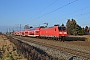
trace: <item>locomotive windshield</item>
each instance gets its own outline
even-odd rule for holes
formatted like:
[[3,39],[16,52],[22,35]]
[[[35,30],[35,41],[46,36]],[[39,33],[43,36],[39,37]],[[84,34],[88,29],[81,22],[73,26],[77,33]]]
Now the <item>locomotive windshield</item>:
[[58,29],[62,31],[62,30],[66,30],[66,27],[58,27]]

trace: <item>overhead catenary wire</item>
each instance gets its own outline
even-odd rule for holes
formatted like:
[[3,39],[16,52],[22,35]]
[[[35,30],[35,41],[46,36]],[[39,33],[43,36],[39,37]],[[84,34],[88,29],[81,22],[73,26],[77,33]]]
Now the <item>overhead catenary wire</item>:
[[58,1],[59,0],[55,0],[54,2],[49,5],[39,12],[40,13],[52,5]]
[[[64,16],[70,15],[70,14],[78,12],[83,11],[89,8],[90,8],[90,6],[86,7],[85,7],[81,9],[68,13],[61,16],[59,16],[60,18],[57,17],[58,18],[49,19],[53,21],[62,19],[66,19],[66,17]],[[81,13],[76,15],[72,15],[75,16],[81,16],[85,14],[90,14],[90,12],[85,12],[87,13]],[[61,18],[61,17],[65,17],[63,18]],[[73,16],[71,16],[71,17],[72,17]]]
[[[90,28],[90,22],[86,23],[81,24],[81,26],[89,26]],[[81,18],[77,20],[84,20],[82,19],[86,20],[84,19],[89,19],[90,17],[89,15],[89,17]]]
[[36,20],[47,15],[52,13],[56,11],[69,5],[76,2],[77,1],[79,0],[75,0],[73,1],[68,3],[54,10],[47,13],[43,15],[38,17],[39,18],[33,19]]
[[55,0],[54,2],[50,4],[40,11],[31,17],[31,18],[39,14],[51,6],[57,2],[59,0]]
[[71,12],[63,15],[60,17],[66,16],[70,14],[82,11],[86,9],[90,8],[90,6],[84,8]]
[[86,19],[90,18],[90,17],[88,17],[79,19],[80,20]]
[[81,16],[85,15],[90,14],[90,12],[85,12],[87,13],[81,13],[76,15],[70,16],[72,17],[77,16]]
[[87,13],[83,13],[76,15],[73,16],[82,16],[83,15],[90,14],[90,12],[85,12]]

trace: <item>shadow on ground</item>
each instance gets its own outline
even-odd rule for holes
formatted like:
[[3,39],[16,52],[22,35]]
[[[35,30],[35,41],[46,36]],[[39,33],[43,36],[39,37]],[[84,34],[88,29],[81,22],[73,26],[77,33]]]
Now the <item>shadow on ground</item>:
[[88,38],[82,37],[66,37],[65,40],[68,41],[84,41]]

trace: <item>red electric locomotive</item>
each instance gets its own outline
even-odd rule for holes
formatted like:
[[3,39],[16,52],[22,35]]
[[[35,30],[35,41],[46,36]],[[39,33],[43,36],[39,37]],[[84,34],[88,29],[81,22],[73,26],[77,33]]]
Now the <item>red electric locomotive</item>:
[[40,31],[40,37],[44,37],[49,38],[59,39],[63,40],[64,37],[67,36],[67,32],[66,27],[62,26],[59,26],[55,25],[54,27],[50,28],[41,28]]

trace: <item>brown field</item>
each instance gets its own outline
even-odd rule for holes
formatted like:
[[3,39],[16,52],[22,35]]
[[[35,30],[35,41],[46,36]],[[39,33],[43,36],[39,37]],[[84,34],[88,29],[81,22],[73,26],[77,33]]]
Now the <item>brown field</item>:
[[23,60],[27,60],[22,56],[17,54],[16,50],[16,46],[7,39],[4,35],[0,35],[0,60],[18,60],[16,59]]

